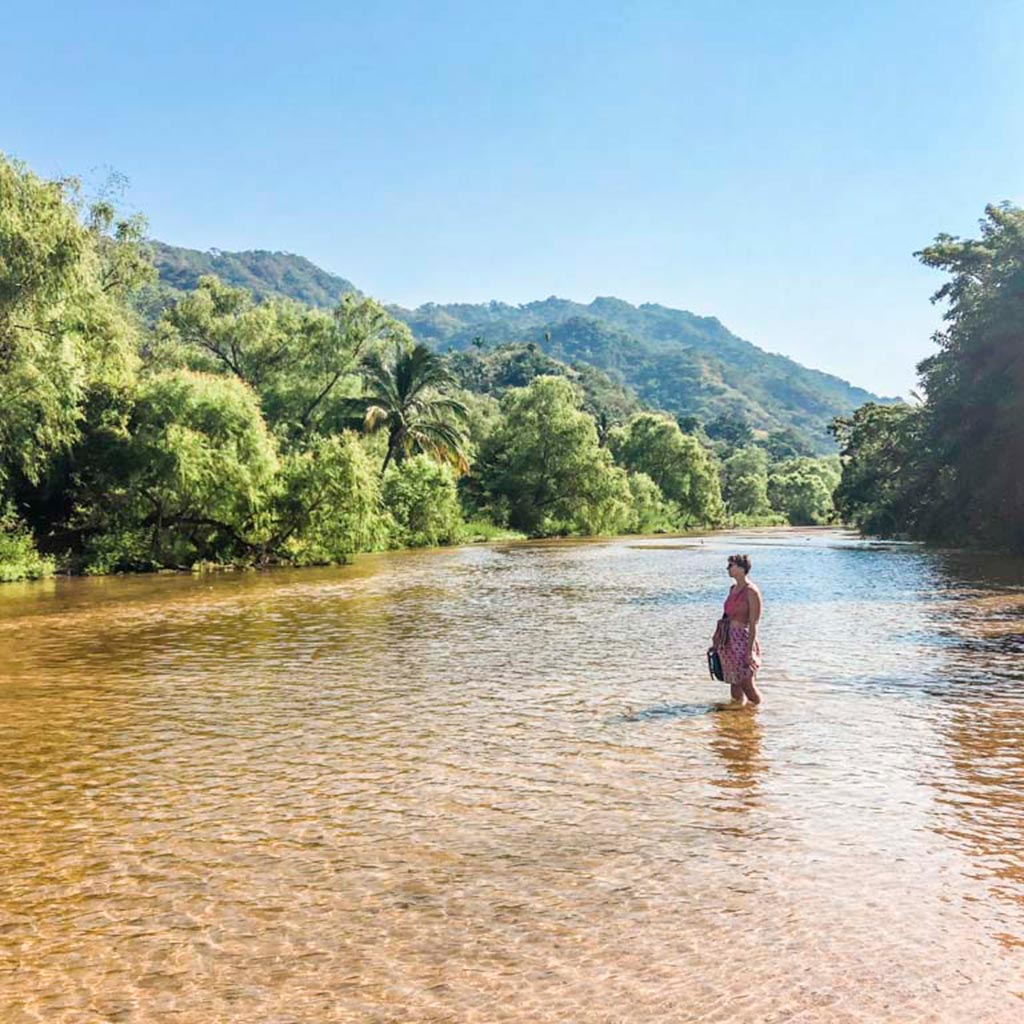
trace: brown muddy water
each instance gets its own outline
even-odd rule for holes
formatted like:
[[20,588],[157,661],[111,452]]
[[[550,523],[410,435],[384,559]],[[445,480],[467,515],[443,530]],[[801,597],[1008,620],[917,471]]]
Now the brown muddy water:
[[[212,577],[69,580],[0,587],[0,1021],[315,1024],[334,1022],[828,1022],[1018,1022],[1024,1011],[1024,564],[861,542],[844,533],[796,531],[690,539],[511,545],[370,557],[349,568]],[[763,708],[727,709],[725,689],[707,678],[703,653],[727,585],[726,553],[747,549],[765,596]]]

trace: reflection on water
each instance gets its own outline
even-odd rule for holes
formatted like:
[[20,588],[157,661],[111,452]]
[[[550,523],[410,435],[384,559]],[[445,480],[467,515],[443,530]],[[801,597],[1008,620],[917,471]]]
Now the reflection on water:
[[[861,542],[842,533],[789,531],[683,541],[525,544],[368,558],[347,569],[191,578],[68,580],[0,588],[0,1010],[0,1021],[84,1022],[588,1021],[1010,1022],[1024,1013],[1024,706],[1022,564]],[[724,686],[708,681],[703,651],[727,585],[724,553],[749,549],[765,596],[764,707],[730,707]]]
[[763,727],[759,718],[751,709],[730,707],[714,719],[715,734],[709,741],[710,748],[720,759],[727,772],[724,778],[715,782],[720,786],[738,791],[736,795],[750,800],[757,793],[759,780],[767,769],[767,763],[762,755]]

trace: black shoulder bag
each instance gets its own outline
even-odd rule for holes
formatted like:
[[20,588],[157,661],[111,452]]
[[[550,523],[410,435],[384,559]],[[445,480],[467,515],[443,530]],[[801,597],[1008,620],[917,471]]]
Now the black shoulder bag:
[[724,674],[718,648],[725,645],[728,641],[729,618],[723,615],[717,623],[712,645],[707,651],[708,668],[711,678],[720,681],[724,681]]

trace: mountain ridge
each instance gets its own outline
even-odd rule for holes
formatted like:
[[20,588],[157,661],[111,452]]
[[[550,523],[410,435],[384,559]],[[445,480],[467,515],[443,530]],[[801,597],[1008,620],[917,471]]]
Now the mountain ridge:
[[319,267],[305,257],[279,250],[248,250],[231,252],[213,248],[203,251],[174,246],[152,239],[148,243],[162,283],[176,290],[187,291],[196,287],[199,277],[211,274],[236,287],[247,287],[260,298],[284,296],[315,306],[330,307],[336,304],[344,294],[359,291],[351,282]]
[[[415,337],[442,352],[532,342],[545,353],[570,365],[582,363],[597,367],[615,381],[632,389],[644,403],[681,417],[696,417],[705,422],[719,417],[740,416],[761,432],[794,428],[818,453],[836,450],[826,426],[834,416],[847,415],[866,402],[893,403],[901,399],[878,396],[835,375],[803,365],[784,355],[767,351],[729,331],[719,319],[653,303],[635,305],[613,296],[597,296],[588,304],[554,296],[514,306],[494,299],[487,303],[426,303],[412,309],[388,303],[389,313],[407,324]],[[232,253],[214,249],[203,253],[153,241],[153,254],[162,285],[174,291],[191,289],[203,273],[215,273],[230,285],[249,288],[258,298],[283,297],[322,307],[334,306],[345,292],[360,292],[351,282],[295,254],[263,250]]]

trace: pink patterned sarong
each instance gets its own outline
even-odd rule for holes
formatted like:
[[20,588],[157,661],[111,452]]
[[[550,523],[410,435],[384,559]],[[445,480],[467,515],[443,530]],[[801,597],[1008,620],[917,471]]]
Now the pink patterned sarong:
[[722,664],[725,684],[739,685],[751,683],[761,663],[759,642],[755,641],[752,656],[750,654],[750,634],[748,626],[741,626],[730,623],[728,627],[728,636],[724,645],[720,644],[717,648]]

